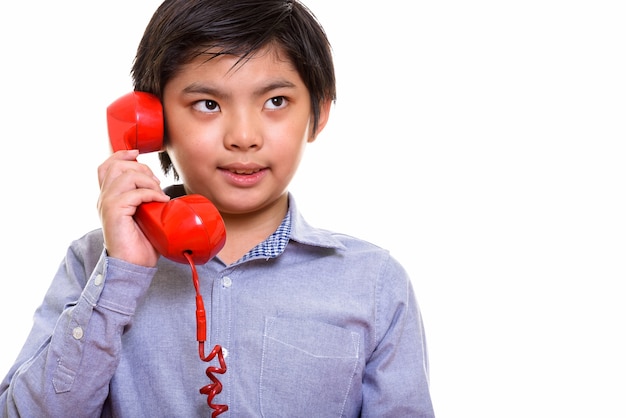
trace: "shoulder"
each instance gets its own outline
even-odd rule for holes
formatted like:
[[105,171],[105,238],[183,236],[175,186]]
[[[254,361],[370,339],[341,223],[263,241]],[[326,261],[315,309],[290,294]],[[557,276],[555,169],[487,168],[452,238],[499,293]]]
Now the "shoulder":
[[100,253],[104,246],[104,241],[102,229],[98,228],[88,232],[81,237],[75,240],[71,244],[71,248],[81,252],[90,252],[95,251]]
[[304,235],[300,230],[299,238],[293,239],[300,244],[300,248],[305,247],[309,248],[308,252],[319,258],[318,261],[339,270],[344,277],[349,276],[354,278],[367,279],[379,284],[385,283],[385,286],[398,286],[403,289],[410,282],[407,272],[401,263],[393,257],[389,250],[364,239],[343,233],[309,226],[308,234]]
[[381,257],[386,258],[391,256],[388,250],[376,244],[361,238],[341,232],[319,229],[318,230],[328,234],[333,239],[340,243],[344,247],[345,251],[352,252],[359,252],[368,253],[371,255],[376,254]]
[[87,269],[92,269],[96,264],[102,255],[104,250],[104,239],[102,229],[98,228],[88,232],[81,237],[75,240],[70,245],[66,257],[66,262],[72,263],[77,263],[83,265]]
[[377,272],[379,276],[389,280],[393,277],[400,278],[403,282],[408,279],[407,273],[402,265],[397,259],[393,257],[390,251],[364,239],[341,233],[328,231],[328,233],[336,240],[342,244],[344,248],[340,253],[343,253],[345,257],[355,260],[365,268],[373,270],[372,273]]
[[374,265],[395,275],[406,276],[405,271],[398,261],[392,257],[389,251],[371,242],[355,236],[331,230],[315,227],[308,223],[298,209],[294,198],[290,195],[291,240],[304,245],[324,249],[334,254],[352,265],[363,266],[372,270]]

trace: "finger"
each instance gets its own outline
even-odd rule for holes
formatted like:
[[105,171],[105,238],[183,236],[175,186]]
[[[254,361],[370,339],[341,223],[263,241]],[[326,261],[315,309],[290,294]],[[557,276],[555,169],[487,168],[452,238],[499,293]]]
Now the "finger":
[[115,174],[105,176],[102,183],[100,195],[100,199],[116,199],[121,195],[127,193],[135,193],[136,199],[130,203],[135,205],[150,201],[165,201],[170,200],[160,187],[160,180],[153,175],[151,171],[143,171],[135,169],[127,169]]
[[113,156],[109,158],[98,167],[98,180],[101,188],[105,187],[105,183],[110,181],[123,174],[129,172],[138,172],[153,179],[158,184],[160,181],[146,164],[140,163],[135,160],[128,160],[124,158],[116,158]]
[[170,198],[160,190],[144,188],[138,188],[119,192],[109,189],[100,195],[97,203],[97,207],[100,214],[101,218],[112,218],[119,219],[125,217],[130,217],[134,216],[137,207],[143,203],[154,202],[167,202]]

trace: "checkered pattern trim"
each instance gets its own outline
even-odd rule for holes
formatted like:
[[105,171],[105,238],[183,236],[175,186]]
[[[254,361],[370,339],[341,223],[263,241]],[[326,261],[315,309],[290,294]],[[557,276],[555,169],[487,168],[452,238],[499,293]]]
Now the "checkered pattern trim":
[[259,244],[242,257],[241,262],[256,258],[263,258],[267,259],[274,258],[281,254],[284,250],[290,238],[291,222],[290,212],[289,211],[283,220],[277,230],[264,241]]

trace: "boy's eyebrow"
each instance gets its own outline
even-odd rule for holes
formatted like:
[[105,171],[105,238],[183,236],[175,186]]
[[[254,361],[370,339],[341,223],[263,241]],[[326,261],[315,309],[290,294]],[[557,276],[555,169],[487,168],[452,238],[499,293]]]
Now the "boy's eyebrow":
[[276,80],[269,83],[265,86],[261,87],[255,91],[255,94],[262,95],[273,90],[283,88],[293,88],[297,86],[293,83],[284,79],[279,79],[281,80]]
[[203,84],[197,83],[192,83],[183,89],[183,93],[187,94],[192,93],[196,93],[212,95],[218,95],[220,94],[218,90],[212,87]]
[[[194,82],[183,89],[183,93],[188,94],[194,93],[195,94],[203,94],[212,95],[220,97],[226,97],[230,95],[217,88],[203,84]],[[260,87],[254,91],[254,95],[263,95],[273,90],[283,88],[293,88],[297,86],[290,81],[283,79],[275,80],[265,85]]]

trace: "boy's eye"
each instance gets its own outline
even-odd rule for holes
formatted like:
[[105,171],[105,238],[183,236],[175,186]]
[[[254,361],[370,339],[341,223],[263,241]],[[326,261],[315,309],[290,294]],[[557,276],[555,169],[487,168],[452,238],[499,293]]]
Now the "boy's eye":
[[278,96],[270,99],[266,102],[266,106],[269,108],[274,109],[279,109],[285,106],[286,106],[287,102],[286,98],[283,96]]
[[201,112],[210,113],[219,112],[220,110],[219,104],[216,101],[212,100],[202,100],[195,103],[194,102],[193,108]]

